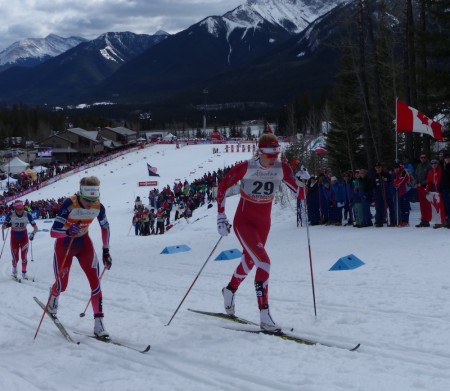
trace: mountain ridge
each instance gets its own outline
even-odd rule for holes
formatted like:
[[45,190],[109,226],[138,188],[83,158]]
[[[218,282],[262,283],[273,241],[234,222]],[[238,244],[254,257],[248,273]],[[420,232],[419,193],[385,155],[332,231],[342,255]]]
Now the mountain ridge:
[[[315,12],[325,13],[348,0],[323,1],[319,0],[248,0],[244,4],[220,16],[209,16],[177,34],[166,36],[143,50],[131,50],[132,54],[124,60],[120,39],[113,46],[107,42],[116,33],[103,33],[102,50],[97,42],[87,41],[34,68],[23,70],[8,70],[0,73],[0,100],[36,103],[44,100],[50,104],[62,105],[96,101],[139,102],[155,102],[185,93],[219,75],[228,73],[250,64],[274,50],[279,45],[295,36],[321,15]],[[85,61],[79,61],[84,49]],[[103,60],[98,59],[100,49]]]
[[66,38],[61,37],[55,34],[50,34],[44,38],[27,38],[15,42],[0,52],[0,72],[10,67],[18,65],[28,67],[34,66],[44,62],[48,59],[59,55],[83,42],[87,41],[85,38],[74,36]]

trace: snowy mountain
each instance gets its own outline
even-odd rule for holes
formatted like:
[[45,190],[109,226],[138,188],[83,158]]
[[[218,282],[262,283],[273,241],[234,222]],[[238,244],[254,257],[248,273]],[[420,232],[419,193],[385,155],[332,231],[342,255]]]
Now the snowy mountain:
[[[232,73],[275,51],[281,45],[304,30],[313,21],[343,4],[349,0],[248,0],[244,4],[220,16],[211,16],[170,37],[163,33],[157,35],[160,39],[137,53],[123,61],[123,37],[117,40],[113,33],[104,34],[96,40],[84,44],[55,58],[36,69],[0,75],[0,100],[31,102],[41,102],[43,98],[47,103],[60,104],[76,104],[80,102],[105,101],[115,101],[124,103],[141,102],[157,102],[187,93],[192,97],[191,91],[202,91],[208,80]],[[92,54],[83,61],[81,69],[76,62],[84,49]],[[92,68],[97,69],[100,64],[108,70],[92,73]],[[74,74],[69,74],[61,68],[69,68]],[[130,50],[127,43],[126,51]]]
[[[238,27],[245,28],[257,28],[267,22],[280,27],[291,33],[298,33],[302,31],[313,21],[338,5],[347,1],[345,0],[334,0],[330,1],[316,0],[247,0],[246,4],[240,6],[222,16],[222,18],[226,23],[229,28],[229,32]],[[206,25],[212,35],[215,33],[214,26],[215,17],[210,17],[201,22],[202,25]]]
[[87,41],[39,65],[32,68],[15,67],[0,73],[0,90],[4,91],[0,95],[6,99],[8,90],[11,99],[21,100],[25,102],[40,102],[44,99],[49,102],[56,97],[58,101],[74,96],[78,96],[85,90],[111,75],[127,62],[152,46],[166,39],[170,35],[160,30],[156,35],[138,34],[127,32],[108,32],[91,41]]
[[47,60],[50,58],[57,56],[76,46],[81,43],[86,41],[86,39],[79,37],[74,37],[64,38],[53,34],[51,34],[44,38],[28,38],[15,42],[4,50],[0,52],[0,71],[4,70],[10,67],[18,65],[23,66],[34,66]]
[[[218,77],[254,62],[306,28],[311,22],[333,9],[347,2],[343,0],[324,1],[320,0],[248,0],[245,4],[220,16],[210,16],[175,35],[161,44],[153,47],[131,61],[89,93],[97,100],[114,99],[133,101],[145,99],[149,100],[167,98],[180,93],[186,93],[192,96],[191,89],[202,91],[201,84],[212,77]],[[139,80],[140,90],[136,89],[134,80]]]
[[[140,34],[136,34],[129,32],[109,32],[101,35],[97,38],[88,42],[81,48],[83,53],[89,52],[109,62],[113,62],[118,64],[122,64],[156,44],[167,38],[169,34],[160,30],[154,35]],[[76,55],[69,58],[73,58],[79,54],[74,54]],[[64,62],[68,60],[65,58]]]

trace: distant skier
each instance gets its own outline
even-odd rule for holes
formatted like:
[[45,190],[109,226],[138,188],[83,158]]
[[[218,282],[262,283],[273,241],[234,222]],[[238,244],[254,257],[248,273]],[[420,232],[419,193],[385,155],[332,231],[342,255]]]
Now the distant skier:
[[82,178],[80,182],[80,191],[75,195],[64,200],[61,210],[55,220],[50,233],[51,237],[56,238],[53,264],[55,276],[59,277],[51,288],[50,299],[48,309],[50,313],[57,314],[59,294],[66,290],[73,257],[77,258],[89,282],[91,290],[91,301],[95,319],[94,334],[100,337],[110,337],[105,328],[103,322],[102,294],[99,277],[99,264],[88,230],[91,223],[96,217],[100,225],[103,248],[103,263],[105,268],[109,270],[112,264],[109,249],[110,230],[104,207],[100,202],[100,181],[96,176]]
[[219,184],[217,197],[218,209],[217,227],[220,235],[225,236],[229,234],[229,224],[225,212],[226,190],[241,180],[240,191],[241,197],[235,215],[233,224],[235,233],[243,248],[243,253],[240,263],[236,269],[227,287],[222,289],[225,309],[228,314],[235,314],[234,297],[235,293],[250,271],[256,264],[255,283],[254,281],[260,316],[261,328],[271,331],[281,330],[279,326],[273,320],[269,311],[268,289],[270,270],[270,259],[266,251],[265,246],[271,226],[271,210],[275,193],[282,181],[293,191],[298,192],[298,186],[291,168],[287,163],[279,161],[280,147],[277,137],[273,134],[268,133],[261,136],[258,143],[258,153],[256,157],[233,166]]
[[[38,228],[30,212],[25,212],[24,207],[25,209],[24,203],[20,200],[16,200],[13,205],[14,209],[7,215],[2,227],[3,232],[6,228],[11,228],[10,243],[12,258],[12,277],[17,279],[17,265],[19,261],[19,251],[22,261],[22,278],[27,279],[27,256],[29,245],[29,241],[33,240]],[[33,227],[33,231],[28,236],[27,229],[28,222]]]

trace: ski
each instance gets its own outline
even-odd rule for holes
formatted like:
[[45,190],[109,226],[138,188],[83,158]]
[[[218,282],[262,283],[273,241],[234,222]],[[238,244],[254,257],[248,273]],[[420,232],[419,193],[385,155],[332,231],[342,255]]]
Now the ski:
[[339,345],[326,343],[308,339],[288,333],[281,331],[273,331],[261,330],[241,329],[229,327],[223,327],[226,329],[236,331],[252,333],[257,334],[264,334],[273,336],[278,337],[282,339],[292,341],[301,344],[313,346],[318,345],[348,350],[351,351],[356,351],[360,347],[359,343],[352,347],[346,347]]
[[206,216],[199,217],[197,218],[193,221],[190,223],[192,224],[204,218],[208,217],[208,215],[204,215]]
[[112,344],[118,346],[119,346],[144,354],[150,351],[151,347],[151,345],[147,345],[143,350],[136,348],[127,344],[122,343],[110,338],[111,337],[99,337],[94,335],[86,334],[75,331],[74,332],[75,334],[82,335],[96,340],[102,342]]
[[244,324],[259,326],[260,325],[256,323],[240,317],[238,317],[234,315],[230,315],[225,313],[213,312],[204,311],[192,309],[187,309],[192,312],[210,316],[229,320],[237,323]]
[[11,275],[12,280],[17,282],[20,283],[23,281],[17,276]]
[[[350,348],[341,346],[308,339],[288,333],[282,331],[274,332],[269,331],[260,329],[256,330],[250,329],[242,329],[227,327],[224,328],[237,331],[253,333],[258,334],[263,334],[272,335],[280,338],[286,340],[290,340],[301,344],[310,345],[319,345],[344,349],[352,351],[357,350],[360,346],[359,342],[356,346]],[[214,317],[229,320],[237,323],[255,326],[259,326],[259,324],[249,320],[232,315],[227,314],[223,313],[203,311],[200,310],[188,309],[190,311],[196,313]]]
[[[76,341],[72,339],[72,338],[68,332],[59,320],[56,315],[52,314],[47,310],[46,313],[53,322],[58,329],[68,342],[78,344],[80,343]],[[36,297],[33,297],[37,304],[43,309],[44,311],[46,306]]]
[[15,281],[19,283],[28,282],[35,282],[35,280],[33,276],[32,278],[26,277],[24,278],[23,276],[22,278],[15,276],[17,277],[11,276],[11,278]]
[[20,278],[19,276],[15,275],[11,275],[11,278],[12,280],[17,282],[20,283],[27,281],[31,282],[35,282],[35,281],[34,277],[24,277]]

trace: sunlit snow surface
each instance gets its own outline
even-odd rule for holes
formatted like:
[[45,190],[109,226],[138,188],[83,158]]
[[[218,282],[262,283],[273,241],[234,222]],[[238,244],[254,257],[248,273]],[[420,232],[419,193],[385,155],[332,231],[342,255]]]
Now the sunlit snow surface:
[[[223,311],[221,290],[227,283],[238,261],[213,261],[220,251],[240,247],[234,233],[222,240],[170,326],[165,326],[219,239],[216,229],[216,207],[196,210],[190,224],[184,220],[162,236],[136,237],[131,228],[133,201],[137,195],[146,200],[149,188],[136,186],[139,181],[154,180],[148,176],[147,163],[158,168],[158,186],[172,185],[175,179],[195,180],[205,173],[250,157],[250,153],[224,153],[224,146],[218,146],[220,153],[215,155],[211,145],[176,148],[173,144],[146,148],[75,175],[28,195],[28,199],[68,196],[74,193],[82,176],[95,175],[101,179],[101,199],[106,208],[111,227],[112,269],[105,273],[102,283],[106,327],[114,338],[142,348],[151,343],[151,351],[146,355],[72,334],[82,344],[76,345],[66,342],[49,319],[45,317],[37,339],[32,341],[42,313],[31,297],[36,296],[44,301],[54,280],[52,262],[54,240],[44,230],[38,233],[33,243],[33,262],[29,263],[29,273],[37,281],[18,284],[10,279],[11,259],[8,241],[4,247],[0,265],[0,389],[36,391],[97,390],[120,391],[126,390],[209,391],[213,390],[290,391],[374,391],[447,390],[450,384],[450,254],[449,229],[414,228],[418,220],[417,204],[413,204],[410,228],[364,228],[316,226],[309,229],[317,308],[317,318],[314,314],[306,227],[296,227],[293,199],[274,205],[271,231],[267,245],[272,262],[270,285],[271,313],[278,323],[304,336],[347,345],[362,343],[357,352],[319,346],[306,346],[274,337],[237,332],[221,328],[234,323],[191,313],[186,308]],[[59,317],[71,332],[91,333],[93,328],[92,311],[89,307],[85,318],[79,318],[89,299],[88,281],[74,259],[68,290],[61,295]],[[254,321],[259,319],[253,285],[253,271],[235,296],[237,314]],[[364,266],[350,271],[327,271],[339,258],[352,253],[365,262]],[[169,255],[160,253],[166,246],[187,244],[192,251]],[[95,221],[90,230],[97,253],[101,255],[100,229]],[[239,196],[227,198],[226,211],[231,221]],[[51,223],[38,220],[39,229],[50,229]]]

